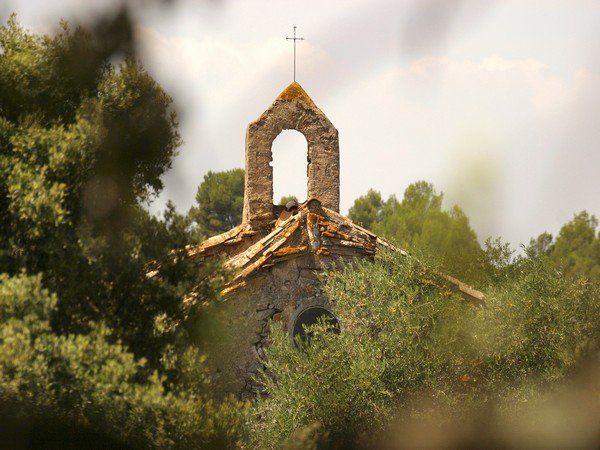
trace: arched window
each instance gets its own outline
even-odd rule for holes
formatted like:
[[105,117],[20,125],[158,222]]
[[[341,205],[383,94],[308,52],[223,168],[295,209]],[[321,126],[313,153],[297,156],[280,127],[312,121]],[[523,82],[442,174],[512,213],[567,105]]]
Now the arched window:
[[301,311],[296,317],[293,324],[292,333],[292,338],[295,344],[298,339],[305,342],[309,342],[311,338],[310,332],[306,333],[306,328],[323,320],[330,326],[330,331],[338,335],[341,331],[340,323],[331,311],[321,306],[311,306]]
[[307,188],[308,180],[307,176],[308,158],[308,146],[307,141],[303,134],[295,130],[283,130],[272,143],[272,154],[273,160],[271,164],[273,168],[273,203],[278,204],[283,196],[295,196],[300,203],[307,199]]

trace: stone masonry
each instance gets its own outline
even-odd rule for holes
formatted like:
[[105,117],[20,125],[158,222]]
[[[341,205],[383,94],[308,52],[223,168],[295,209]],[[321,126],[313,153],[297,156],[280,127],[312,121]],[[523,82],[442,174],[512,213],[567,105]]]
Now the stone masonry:
[[338,132],[329,120],[310,98],[298,83],[294,82],[281,93],[267,111],[248,126],[246,137],[246,159],[245,192],[243,220],[256,229],[262,228],[275,218],[273,210],[273,169],[270,164],[272,160],[272,143],[282,130],[293,129],[303,133],[308,143],[307,167],[308,183],[308,198],[317,198],[322,202],[323,206],[334,211],[339,211],[339,151]]
[[[210,238],[197,246],[186,249],[188,256],[195,259],[221,258],[233,274],[222,294],[224,300],[211,320],[223,331],[211,343],[207,364],[220,396],[231,392],[243,396],[262,391],[256,376],[262,367],[269,341],[269,322],[289,331],[291,346],[294,330],[306,323],[303,318],[325,313],[334,316],[335,300],[326,298],[322,288],[323,278],[329,270],[335,270],[341,262],[351,263],[357,258],[372,258],[383,245],[408,257],[406,252],[393,246],[339,214],[339,153],[338,132],[298,83],[294,82],[281,93],[268,110],[248,126],[246,138],[246,172],[243,223],[227,232]],[[283,129],[294,129],[304,134],[308,143],[308,199],[301,204],[290,204],[285,207],[273,205],[272,142]],[[457,290],[471,300],[482,301],[484,295],[455,279],[441,274],[435,285]],[[196,301],[191,293],[187,301]]]

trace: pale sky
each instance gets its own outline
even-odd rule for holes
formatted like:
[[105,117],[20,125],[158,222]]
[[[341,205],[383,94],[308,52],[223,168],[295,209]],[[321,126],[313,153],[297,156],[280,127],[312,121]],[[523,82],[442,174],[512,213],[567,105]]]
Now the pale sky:
[[[165,177],[165,191],[151,208],[156,212],[171,198],[182,212],[191,206],[197,187],[206,172],[243,167],[246,125],[260,115],[292,80],[292,44],[285,40],[295,24],[304,40],[298,44],[297,79],[338,130],[340,136],[342,213],[370,188],[400,197],[409,183],[427,179],[445,194],[445,207],[457,203],[465,210],[480,238],[501,236],[515,247],[544,231],[555,232],[580,209],[600,216],[600,1],[581,0],[428,0],[412,1],[342,0],[256,0],[220,1],[180,0],[169,7],[145,6],[136,10],[137,32],[142,44],[141,59],[150,72],[174,99],[180,117],[183,144],[171,170]],[[51,32],[61,17],[74,21],[83,20],[114,6],[114,1],[46,0],[8,0],[0,9],[3,20],[13,10],[24,25],[36,31]],[[306,198],[306,141],[300,133],[287,130],[274,141],[275,200],[288,193]]]

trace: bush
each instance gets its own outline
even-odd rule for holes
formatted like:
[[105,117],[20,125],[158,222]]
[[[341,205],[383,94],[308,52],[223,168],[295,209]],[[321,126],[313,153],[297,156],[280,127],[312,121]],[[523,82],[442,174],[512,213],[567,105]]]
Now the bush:
[[[196,377],[194,383],[165,387],[165,378],[155,371],[147,373],[145,359],[138,359],[118,342],[112,342],[110,330],[101,324],[90,324],[91,333],[79,335],[57,335],[51,331],[49,320],[58,298],[41,287],[41,277],[21,275],[12,278],[4,274],[0,279],[0,406],[7,412],[19,411],[20,417],[12,418],[17,424],[32,422],[35,430],[25,430],[25,439],[40,439],[35,432],[36,427],[51,430],[62,429],[66,435],[61,437],[63,442],[73,444],[72,440],[86,435],[88,429],[98,433],[108,442],[132,445],[136,447],[169,448],[179,447],[210,448],[232,447],[240,437],[248,405],[229,399],[217,405],[197,388],[204,378]],[[186,356],[190,366],[202,364],[201,358],[189,349]],[[181,369],[185,362],[178,362]],[[15,433],[22,431],[17,427]]]
[[453,410],[444,420],[463,415],[471,417],[491,404],[501,412],[515,413],[528,401],[555,387],[573,371],[583,350],[600,328],[600,307],[596,287],[581,281],[567,281],[534,259],[522,260],[514,267],[516,276],[488,292],[487,307],[479,308],[436,285],[434,272],[411,258],[383,251],[374,262],[357,262],[343,271],[329,274],[326,291],[343,326],[342,335],[327,333],[323,325],[314,327],[315,338],[299,352],[289,346],[289,339],[281,329],[273,327],[273,342],[268,351],[268,371],[273,374],[262,378],[271,397],[258,401],[254,445],[269,448],[286,441],[290,444],[302,437],[308,447],[373,445],[376,436],[389,427],[417,418],[421,420],[438,416],[439,411]]

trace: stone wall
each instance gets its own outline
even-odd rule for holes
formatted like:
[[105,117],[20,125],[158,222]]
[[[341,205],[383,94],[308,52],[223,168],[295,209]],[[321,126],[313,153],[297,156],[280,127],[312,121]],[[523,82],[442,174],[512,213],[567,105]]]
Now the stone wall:
[[302,133],[306,138],[308,144],[307,167],[308,183],[307,190],[308,198],[318,198],[325,207],[337,212],[339,211],[339,149],[338,132],[329,120],[297,83],[294,83],[284,90],[267,111],[262,114],[257,120],[249,124],[246,136],[246,171],[243,221],[250,224],[254,229],[260,229],[274,219],[273,208],[273,169],[270,164],[272,160],[272,143],[283,129],[293,129]]
[[210,358],[206,362],[221,396],[229,393],[249,395],[253,392],[261,392],[261,386],[253,379],[262,366],[261,359],[265,357],[264,349],[268,344],[268,324],[271,319],[289,332],[291,321],[298,311],[310,306],[323,306],[330,310],[329,303],[323,293],[319,276],[323,262],[326,266],[330,261],[324,261],[312,254],[307,254],[282,262],[274,266],[261,269],[260,273],[250,279],[245,287],[227,298],[218,314],[217,320],[225,332],[211,344]]

